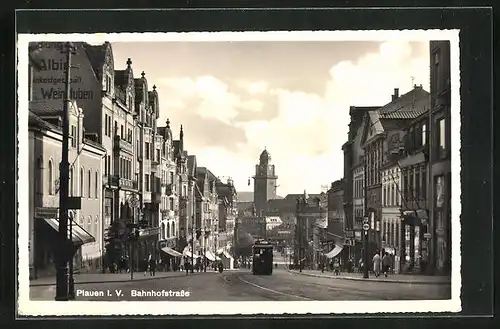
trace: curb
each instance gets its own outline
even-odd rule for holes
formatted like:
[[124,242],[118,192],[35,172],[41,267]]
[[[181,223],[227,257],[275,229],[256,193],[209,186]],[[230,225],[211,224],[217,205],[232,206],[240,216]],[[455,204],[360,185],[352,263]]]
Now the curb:
[[410,280],[404,281],[399,280],[383,279],[380,280],[376,279],[368,279],[352,277],[332,276],[328,276],[306,273],[301,273],[295,272],[291,270],[286,270],[291,274],[308,276],[313,277],[323,278],[330,279],[339,279],[355,281],[374,282],[392,283],[407,284],[417,284],[440,285],[448,285],[452,282],[436,281],[432,281],[428,282],[422,281],[408,281]]
[[[179,277],[186,277],[185,273],[184,271],[182,275],[163,276],[159,276],[140,278],[134,278],[133,280],[127,279],[116,280],[96,281],[85,281],[79,282],[75,280],[75,284],[86,284],[109,283],[132,282],[147,281],[170,278]],[[38,284],[30,284],[30,287],[39,287],[56,286],[56,283],[42,283]],[[193,273],[191,273],[187,276],[195,275],[198,275],[210,273],[211,273],[215,274],[219,272],[197,272]]]

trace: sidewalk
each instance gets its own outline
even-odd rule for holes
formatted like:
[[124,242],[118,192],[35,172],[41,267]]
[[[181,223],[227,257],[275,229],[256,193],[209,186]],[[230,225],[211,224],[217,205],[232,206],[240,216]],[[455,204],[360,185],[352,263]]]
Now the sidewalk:
[[382,275],[376,278],[371,272],[368,279],[364,279],[362,273],[348,273],[342,272],[337,276],[330,272],[325,271],[324,273],[318,270],[303,270],[301,273],[297,270],[287,270],[292,274],[309,276],[323,278],[339,279],[359,281],[380,282],[394,283],[411,284],[451,284],[451,277],[447,276],[412,275],[402,274],[393,274],[388,276],[387,278]]
[[[131,281],[131,277],[130,273],[83,273],[81,274],[74,274],[74,278],[75,284],[104,283],[108,282],[113,283],[120,282]],[[144,272],[133,272],[133,281],[143,281],[173,277],[186,276],[186,271],[178,271],[176,272],[156,272],[155,276],[145,275]],[[30,281],[30,287],[43,286],[56,286],[56,279],[55,275],[50,277],[44,277]],[[199,272],[189,273],[189,275],[196,275],[213,273],[217,272],[207,270],[207,272]]]

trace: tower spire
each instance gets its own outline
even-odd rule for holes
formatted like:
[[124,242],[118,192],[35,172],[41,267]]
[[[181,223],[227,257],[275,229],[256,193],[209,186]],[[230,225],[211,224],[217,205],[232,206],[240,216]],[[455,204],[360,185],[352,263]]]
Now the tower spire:
[[184,137],[183,129],[183,125],[181,125],[180,130],[180,140],[183,141],[183,135]]

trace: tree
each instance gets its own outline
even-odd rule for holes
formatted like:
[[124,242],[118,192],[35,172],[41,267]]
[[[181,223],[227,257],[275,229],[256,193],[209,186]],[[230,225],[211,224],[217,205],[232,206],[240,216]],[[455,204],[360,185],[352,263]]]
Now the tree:
[[235,247],[235,254],[238,256],[251,256],[252,252],[252,247],[254,243],[254,239],[253,238],[250,234],[246,233],[243,233],[238,236],[237,241]]

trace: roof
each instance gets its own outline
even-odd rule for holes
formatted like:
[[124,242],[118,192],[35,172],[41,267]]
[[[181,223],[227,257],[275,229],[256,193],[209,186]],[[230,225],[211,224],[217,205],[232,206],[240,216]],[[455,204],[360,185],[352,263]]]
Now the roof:
[[268,208],[270,212],[276,211],[280,213],[291,212],[295,212],[296,208],[296,203],[297,203],[296,199],[288,199],[284,198],[286,199],[273,199],[268,201]]
[[196,174],[197,169],[196,162],[196,156],[194,155],[189,155],[187,158],[188,172],[191,176],[195,176]]
[[116,86],[122,86],[126,85],[127,81],[126,76],[126,70],[115,70],[114,73],[115,77],[114,78],[114,82]]
[[[294,200],[294,202],[297,198],[301,198],[305,195],[302,193],[298,194],[289,194],[285,196],[284,200]],[[313,198],[315,197],[320,198],[321,196],[321,194],[308,194],[309,198]]]
[[105,61],[107,48],[111,46],[108,41],[101,45],[91,45],[83,42],[83,47],[85,51],[96,76],[97,77],[101,76],[99,73]]
[[427,97],[430,101],[430,96],[429,92],[425,91],[421,86],[415,86],[413,89],[380,108],[378,112],[382,114],[383,112],[384,118],[392,113],[407,111],[410,112],[415,111],[413,104],[418,100],[420,100]]
[[238,202],[237,205],[236,204],[238,210],[241,211],[253,209],[254,205],[254,203],[252,202]]

